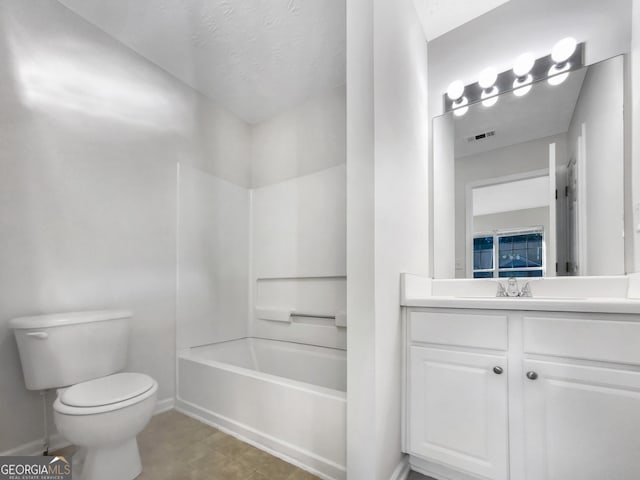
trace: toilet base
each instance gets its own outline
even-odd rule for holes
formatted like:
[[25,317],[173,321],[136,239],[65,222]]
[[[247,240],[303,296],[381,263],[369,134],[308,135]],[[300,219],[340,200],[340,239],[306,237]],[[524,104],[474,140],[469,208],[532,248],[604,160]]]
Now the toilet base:
[[79,470],[79,475],[74,474],[74,480],[134,480],[142,471],[142,467],[137,442],[135,437],[116,445],[83,449],[77,466],[74,461],[74,473]]
[[[156,401],[157,384],[155,380],[152,389],[125,401],[92,407],[77,407],[62,403],[60,392],[54,404],[54,420],[59,433],[71,443],[79,447],[77,458],[74,458],[74,480],[132,480],[141,474],[142,467],[136,437],[150,421]],[[83,464],[75,466],[76,461]]]

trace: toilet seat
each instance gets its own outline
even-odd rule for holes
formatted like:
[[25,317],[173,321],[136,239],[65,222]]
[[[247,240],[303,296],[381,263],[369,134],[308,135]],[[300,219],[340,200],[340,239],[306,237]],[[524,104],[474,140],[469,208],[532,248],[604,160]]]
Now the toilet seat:
[[107,412],[120,409],[141,402],[157,392],[157,382],[146,374],[126,372],[128,373],[120,373],[80,383],[63,390],[59,390],[57,399],[54,403],[54,409],[60,413],[70,415],[89,415]]
[[92,407],[103,406],[121,402],[140,395],[149,390],[153,385],[153,379],[146,375],[139,373],[120,373],[91,380],[74,385],[63,392],[61,396],[61,400],[63,404],[74,407]]

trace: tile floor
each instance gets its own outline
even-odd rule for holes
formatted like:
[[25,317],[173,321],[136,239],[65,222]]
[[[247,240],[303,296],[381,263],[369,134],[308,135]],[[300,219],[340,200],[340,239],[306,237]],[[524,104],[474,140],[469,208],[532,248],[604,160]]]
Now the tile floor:
[[[143,472],[136,480],[309,480],[319,478],[218,430],[173,410],[155,416],[144,431],[138,436],[138,440],[143,467]],[[54,453],[63,455],[73,453],[75,447],[70,447]]]
[[[143,472],[136,480],[313,480],[317,477],[218,430],[173,410],[153,417],[146,429],[138,436],[138,440],[143,467]],[[407,480],[434,480],[412,471]],[[75,447],[68,447],[51,454],[68,455],[74,453]]]

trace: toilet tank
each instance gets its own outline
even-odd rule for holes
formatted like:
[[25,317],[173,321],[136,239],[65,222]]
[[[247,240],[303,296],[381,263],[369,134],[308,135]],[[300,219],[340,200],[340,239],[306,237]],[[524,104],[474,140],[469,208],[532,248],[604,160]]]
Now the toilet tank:
[[31,390],[40,390],[61,387],[112,374],[123,369],[126,361],[130,323],[132,313],[128,311],[88,311],[16,318],[11,321],[19,351],[26,387]]

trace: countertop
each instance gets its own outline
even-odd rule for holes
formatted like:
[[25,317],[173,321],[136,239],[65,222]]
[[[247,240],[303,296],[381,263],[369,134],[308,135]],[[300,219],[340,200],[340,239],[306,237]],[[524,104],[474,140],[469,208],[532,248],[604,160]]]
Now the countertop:
[[431,296],[420,298],[409,298],[402,301],[402,306],[410,307],[448,308],[471,309],[504,310],[541,311],[555,311],[597,313],[640,314],[640,299],[633,299],[613,297],[572,298],[532,297],[464,297]]

